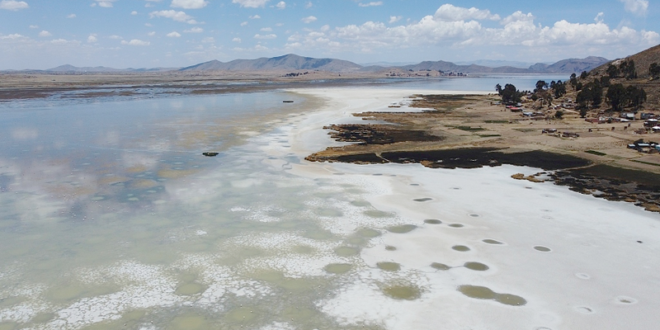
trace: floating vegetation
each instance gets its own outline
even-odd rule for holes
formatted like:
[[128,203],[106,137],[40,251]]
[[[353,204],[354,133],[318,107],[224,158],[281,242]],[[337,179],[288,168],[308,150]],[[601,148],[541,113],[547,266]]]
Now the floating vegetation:
[[395,226],[387,228],[388,231],[393,233],[397,233],[401,234],[410,232],[415,229],[417,228],[417,226],[408,224],[409,225],[405,225]]
[[489,269],[490,268],[486,265],[478,262],[466,262],[463,266],[471,270],[478,271],[485,271]]
[[388,296],[395,299],[402,300],[416,300],[421,296],[421,292],[419,288],[415,286],[407,285],[393,285],[391,286],[387,286],[382,289],[383,293]]
[[326,266],[325,265],[324,270],[327,272],[333,274],[344,274],[350,271],[351,270],[353,266],[350,264],[330,264]]
[[423,221],[427,224],[431,224],[435,225],[442,224],[442,221],[437,219],[427,219]]
[[388,251],[396,251],[397,249],[396,247],[392,246],[387,246],[384,248]]
[[360,249],[359,249],[355,247],[341,246],[343,247],[339,247],[334,250],[335,254],[342,257],[349,257],[358,255],[360,253]]
[[466,252],[472,250],[469,247],[461,245],[455,245],[457,246],[453,246],[452,249],[461,252]]
[[449,266],[441,263],[432,263],[431,266],[433,268],[439,270],[445,271],[450,269],[453,268]]
[[379,262],[378,264],[377,262],[377,267],[382,270],[393,272],[399,271],[401,268],[400,264],[393,262]]
[[421,198],[417,199],[414,199],[415,202],[425,202],[433,200],[432,198]]
[[485,239],[481,241],[485,243],[487,244],[496,245],[502,245],[503,243],[496,240],[490,239]]
[[449,227],[456,228],[461,228],[465,226],[461,224],[460,224],[450,224]]
[[373,229],[363,228],[365,229],[360,229],[357,233],[359,236],[367,238],[372,238],[377,237],[381,235],[381,232],[378,231]]
[[550,252],[551,250],[551,249],[546,247],[540,246],[535,246],[534,249],[541,252]]
[[389,212],[387,212],[376,210],[368,210],[363,212],[364,215],[374,218],[384,218],[393,217],[393,214]]
[[523,298],[515,295],[509,294],[503,294],[497,293],[486,287],[479,286],[463,285],[458,288],[458,291],[471,298],[477,299],[488,300],[493,300],[505,305],[514,306],[523,306],[528,302]]

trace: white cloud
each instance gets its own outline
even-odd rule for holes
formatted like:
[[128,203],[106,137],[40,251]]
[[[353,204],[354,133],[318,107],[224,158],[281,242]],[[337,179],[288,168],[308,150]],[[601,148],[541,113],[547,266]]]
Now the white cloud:
[[317,18],[314,16],[310,16],[306,17],[300,20],[303,22],[307,24],[317,21]]
[[390,16],[389,23],[392,24],[397,22],[401,20],[402,18],[402,16]]
[[148,32],[147,35],[152,37],[153,36],[157,35],[156,34],[156,32],[154,31],[150,31],[152,32]]
[[312,7],[313,5],[314,4],[310,1],[309,1],[305,4],[305,8],[308,9]]
[[90,43],[96,43],[98,40],[95,34],[92,34],[88,36],[87,42]]
[[0,9],[9,10],[15,11],[23,9],[28,9],[29,7],[28,3],[24,1],[7,0],[3,0],[1,1],[0,2]]
[[215,41],[216,40],[212,37],[207,37],[203,39],[202,38],[202,43],[214,43]]
[[62,39],[53,39],[55,40],[51,40],[50,43],[55,44],[79,44],[79,42],[74,40],[68,41],[70,40]]
[[258,8],[263,7],[271,0],[232,0],[232,3],[237,4],[238,4],[242,7],[251,8]]
[[40,27],[37,25],[30,25],[29,28],[32,29],[37,29]]
[[98,6],[106,8],[110,8],[113,7],[113,2],[117,1],[115,0],[93,0],[97,2],[92,5],[98,4]]
[[361,3],[357,4],[361,7],[369,7],[376,6],[380,6],[384,3],[381,1],[375,1],[377,2]]
[[604,14],[603,12],[599,12],[595,18],[594,19],[595,22],[598,23],[602,23],[604,21],[603,17],[604,19]]
[[184,30],[184,33],[201,33],[205,30],[204,29],[199,27],[195,27],[187,30]]
[[276,8],[281,9],[285,9],[286,7],[286,3],[283,1],[279,1],[281,2],[277,3]]
[[72,14],[67,15],[67,17],[65,18],[72,19],[77,17],[77,15],[72,13]]
[[19,34],[11,34],[4,36],[0,35],[0,39],[8,39],[13,40],[18,39],[25,38],[25,37]]
[[112,35],[108,38],[115,40],[121,40],[124,39],[120,36],[116,35]]
[[39,33],[39,37],[49,37],[53,35],[48,31],[44,30],[43,30]]
[[253,37],[256,39],[264,40],[268,40],[277,38],[278,37],[274,34],[270,34],[264,35],[257,34]]
[[168,10],[162,10],[160,11],[156,11],[149,14],[151,18],[156,17],[161,17],[173,19],[175,21],[180,22],[184,22],[190,24],[198,24],[193,18],[182,11]]
[[172,0],[171,7],[177,8],[190,9],[199,9],[204,7],[208,5],[208,1],[202,0]]
[[265,32],[272,32],[272,28],[268,27],[264,27],[266,28],[261,28],[260,31]]
[[244,22],[243,22],[239,25],[243,27],[248,25],[248,22],[246,21]]
[[235,37],[237,38],[233,38],[232,41],[235,42],[240,43],[242,42],[241,38]]
[[131,15],[136,15],[139,13],[137,11],[133,11],[132,10]]
[[166,36],[168,37],[175,38],[181,37],[181,34],[175,31],[174,31],[170,33],[169,32]]
[[[535,17],[530,13],[516,12],[502,19],[489,11],[472,8],[462,8],[444,4],[432,15],[425,16],[421,20],[405,25],[388,27],[385,23],[368,21],[360,25],[349,25],[332,29],[306,30],[300,33],[294,33],[287,39],[286,49],[326,49],[330,51],[342,52],[346,49],[351,49],[357,52],[369,53],[381,49],[407,49],[421,46],[452,47],[456,49],[466,48],[483,49],[483,47],[509,47],[519,53],[525,49],[531,54],[540,54],[561,53],[571,56],[570,51],[578,48],[590,53],[600,53],[611,52],[615,47],[624,51],[632,46],[636,48],[646,45],[651,46],[660,41],[660,35],[653,31],[637,31],[629,27],[612,28],[598,20],[594,23],[572,23],[562,19],[549,27],[535,22]],[[480,20],[499,20],[499,26],[491,27],[481,25]]]
[[647,12],[649,4],[650,3],[646,0],[620,0],[624,5],[624,9],[627,11],[639,16],[645,16]]
[[489,10],[480,10],[473,7],[468,9],[468,8],[457,7],[450,4],[444,4],[435,12],[434,18],[445,21],[453,21],[476,20],[500,20],[499,14],[492,15]]
[[261,16],[259,15],[252,15],[254,16],[249,16],[250,19],[261,19]]
[[120,43],[124,45],[139,46],[149,46],[150,44],[150,42],[144,41],[137,39],[133,39],[129,41],[123,41]]

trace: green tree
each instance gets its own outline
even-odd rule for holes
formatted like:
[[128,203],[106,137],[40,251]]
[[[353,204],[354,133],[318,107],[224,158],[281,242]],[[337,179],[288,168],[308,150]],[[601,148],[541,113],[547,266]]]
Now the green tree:
[[541,80],[538,80],[536,83],[536,88],[535,92],[539,92],[547,89],[548,85],[545,81]]
[[616,66],[612,64],[610,64],[607,69],[607,71],[609,78],[616,78],[619,76],[620,72],[619,68]]
[[620,64],[619,69],[622,75],[628,80],[637,78],[637,74],[635,66],[635,62],[632,60],[628,60],[630,61],[624,61]]
[[505,86],[502,90],[500,94],[502,97],[503,102],[507,103],[511,103],[511,102],[515,103],[520,102],[522,97],[522,93],[521,92],[517,90],[515,86],[511,84],[506,84]]
[[577,82],[577,77],[575,73],[572,73],[570,77],[570,81],[571,87],[572,85],[575,90],[577,88],[578,80]]
[[654,79],[658,79],[660,76],[660,65],[654,62],[655,63],[650,64],[649,69],[649,75]]
[[623,85],[619,83],[620,84],[615,84],[610,86],[606,94],[607,101],[610,105],[614,111],[622,111],[624,106],[627,102],[627,93],[626,89]]
[[498,83],[497,85],[496,83],[495,90],[499,93],[497,94],[502,95],[502,86]]
[[604,87],[609,87],[610,85],[610,77],[606,76],[602,76],[600,79],[601,86]]
[[580,79],[584,79],[583,80],[587,78],[588,77],[588,73],[585,71],[583,71],[580,76]]
[[557,110],[554,116],[556,116],[554,117],[561,120],[563,118],[564,112],[560,110]]
[[587,108],[586,107],[582,107],[579,112],[581,118],[585,118],[588,112]]
[[639,109],[642,105],[647,99],[647,95],[644,89],[642,88],[638,88],[634,86],[631,85],[626,88],[626,99],[630,102],[628,103],[636,109]]
[[555,83],[553,87],[551,87],[554,93],[555,98],[559,98],[566,94],[566,85],[560,79],[559,81]]

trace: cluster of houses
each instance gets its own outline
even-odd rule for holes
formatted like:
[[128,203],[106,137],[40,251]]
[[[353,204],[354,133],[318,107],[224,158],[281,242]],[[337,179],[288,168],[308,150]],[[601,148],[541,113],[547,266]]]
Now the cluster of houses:
[[642,140],[638,140],[631,144],[628,144],[627,148],[636,150],[642,152],[649,153],[653,151],[657,151],[660,152],[660,146],[658,143],[654,142],[645,142]]
[[580,136],[578,133],[563,131],[565,132],[560,132],[556,129],[552,128],[547,128],[542,130],[542,134],[546,134],[551,135],[557,137],[572,138],[576,138]]
[[[585,118],[585,121],[598,124],[613,123],[629,122],[637,120],[635,113],[631,112],[622,112],[619,117],[603,116],[604,112],[600,112],[599,117],[593,118]],[[660,132],[660,124],[656,118],[656,114],[652,113],[646,113],[642,112],[639,119],[644,120],[644,127],[646,131]]]
[[533,111],[528,111],[523,107],[521,103],[516,103],[518,104],[507,105],[506,108],[510,111],[516,113],[520,113],[523,117],[534,120],[543,120],[547,118],[547,114],[543,112]]

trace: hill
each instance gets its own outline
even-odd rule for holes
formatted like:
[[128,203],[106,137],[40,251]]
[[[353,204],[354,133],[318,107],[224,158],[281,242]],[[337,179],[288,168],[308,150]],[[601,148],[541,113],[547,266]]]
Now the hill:
[[413,65],[402,66],[400,69],[417,71],[424,70],[439,70],[445,72],[480,73],[490,73],[494,74],[501,73],[517,73],[521,74],[528,73],[549,73],[564,74],[579,73],[583,71],[588,71],[609,61],[605,58],[592,56],[582,59],[565,59],[550,65],[541,63],[534,64],[528,68],[524,68],[509,66],[492,67],[474,64],[468,65],[458,65],[452,62],[440,61],[427,61]]
[[261,58],[252,60],[240,59],[224,63],[216,60],[202,63],[181,69],[180,71],[284,71],[307,70],[316,70],[336,72],[342,72],[357,71],[363,67],[350,61],[326,58],[319,59],[290,54],[272,58]]
[[590,72],[590,74],[601,75],[607,74],[605,73],[610,64],[614,64],[619,65],[621,61],[628,60],[632,60],[634,61],[638,77],[639,78],[649,78],[649,67],[652,63],[656,63],[660,64],[660,45],[658,45],[633,55],[627,57],[622,59],[618,59],[610,62],[605,63],[599,66]]
[[637,78],[627,79],[622,76],[610,77],[610,84],[621,83],[624,87],[633,86],[639,88],[643,88],[647,95],[647,99],[644,105],[645,109],[656,109],[660,108],[660,79],[651,79],[649,72],[649,68],[652,63],[656,63],[660,65],[660,44],[648,49],[621,59],[617,59],[606,63],[590,71],[588,77],[580,80],[585,84],[596,79],[603,77],[609,77],[607,70],[610,65],[620,67],[623,62],[634,61]]
[[123,69],[119,69],[101,66],[95,67],[78,67],[71,65],[68,64],[45,70],[43,71],[50,73],[64,73],[62,74],[71,73],[109,73],[146,72],[156,72],[177,70],[173,68],[148,68],[150,69],[142,68],[137,69],[131,68]]
[[357,71],[368,72],[378,72],[392,70],[398,70],[458,72],[473,74],[483,74],[514,73],[520,74],[535,73],[562,73],[566,74],[577,73],[590,70],[609,61],[601,57],[588,57],[584,59],[566,59],[550,65],[539,63],[526,68],[507,66],[493,67],[475,64],[461,65],[445,61],[425,61],[418,64],[398,66],[385,66],[377,65],[363,66],[349,61],[325,58],[319,59],[290,54],[272,58],[262,58],[250,60],[246,59],[241,59],[225,62],[215,60],[202,63],[181,69],[181,71],[279,71],[314,70],[337,72],[353,72]]
[[580,73],[584,71],[589,71],[610,61],[601,57],[590,56],[583,59],[577,59],[573,58],[559,61],[550,65],[539,63],[532,65],[529,69],[536,72],[553,73]]

